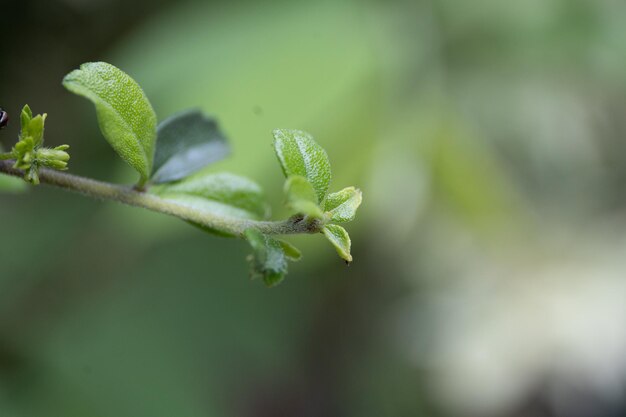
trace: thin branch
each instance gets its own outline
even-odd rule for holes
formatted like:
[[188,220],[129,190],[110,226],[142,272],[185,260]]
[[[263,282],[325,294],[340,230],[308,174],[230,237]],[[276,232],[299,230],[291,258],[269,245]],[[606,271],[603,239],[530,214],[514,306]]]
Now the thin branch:
[[[295,218],[283,221],[257,221],[224,216],[200,210],[164,199],[152,194],[138,191],[132,188],[108,183],[45,168],[40,168],[39,177],[41,183],[57,187],[98,199],[116,201],[127,205],[144,208],[149,210],[166,214],[188,221],[231,235],[242,236],[244,231],[250,228],[254,228],[266,234],[273,234],[277,235],[290,234],[316,233],[320,231],[321,225],[304,221],[300,218]],[[0,160],[0,172],[9,175],[17,177],[23,177],[24,173],[20,170],[12,168],[14,161]]]

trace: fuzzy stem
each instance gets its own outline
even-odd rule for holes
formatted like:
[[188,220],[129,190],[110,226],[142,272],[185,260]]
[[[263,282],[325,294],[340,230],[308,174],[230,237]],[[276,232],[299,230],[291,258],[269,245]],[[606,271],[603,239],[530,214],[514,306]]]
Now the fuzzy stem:
[[[139,207],[177,217],[227,234],[241,237],[244,231],[250,228],[256,229],[263,233],[276,235],[291,234],[316,233],[321,230],[321,224],[306,222],[299,218],[294,218],[282,221],[257,221],[224,216],[204,211],[163,199],[155,195],[138,191],[132,188],[112,184],[74,175],[45,168],[40,168],[39,173],[40,183],[50,185],[98,199],[115,201],[132,206]],[[12,176],[23,177],[23,172],[12,167],[13,161],[0,160],[0,172]]]

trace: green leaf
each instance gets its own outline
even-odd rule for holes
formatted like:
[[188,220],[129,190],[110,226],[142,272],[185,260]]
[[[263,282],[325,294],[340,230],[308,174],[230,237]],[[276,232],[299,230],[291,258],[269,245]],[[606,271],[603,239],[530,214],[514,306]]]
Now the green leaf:
[[269,209],[263,192],[259,185],[247,178],[227,173],[201,173],[189,177],[177,183],[169,183],[151,187],[150,192],[158,195],[165,199],[173,201],[202,210],[206,210],[225,216],[256,220],[268,218]]
[[318,204],[317,194],[312,185],[306,178],[298,175],[294,175],[287,178],[284,189],[287,199],[287,205],[297,213],[306,215],[315,218],[323,219],[323,213]]
[[351,247],[351,240],[347,232],[343,227],[336,225],[328,225],[324,227],[323,232],[326,238],[332,243],[340,257],[346,261],[347,263],[351,263],[353,259],[350,253]]
[[302,258],[302,254],[301,251],[294,246],[287,242],[283,240],[279,239],[277,239],[283,250],[288,259],[294,261],[298,261]]
[[42,146],[44,141],[44,126],[47,114],[39,115],[34,117],[29,106],[25,105],[20,115],[21,129],[19,140],[14,146],[11,152],[12,157],[16,160],[13,167],[24,171],[24,179],[29,182],[35,185],[39,184],[39,168],[43,166],[58,170],[66,170],[70,156],[66,151],[70,147],[67,145],[63,145],[53,148],[47,148]]
[[159,124],[157,131],[157,138],[153,172],[151,181],[155,183],[168,182],[181,179],[212,163],[220,160],[229,154],[230,148],[225,137],[214,119],[208,117],[198,110],[190,110],[172,116]]
[[25,105],[22,110],[20,115],[20,119],[22,128],[23,130],[26,125],[27,127],[29,123],[32,118],[32,111],[29,106],[30,105]]
[[[15,177],[7,175],[0,175],[0,192],[15,193],[25,191],[27,188],[27,184],[22,179]],[[5,151],[0,143],[0,154]]]
[[354,220],[356,212],[362,201],[362,192],[354,187],[348,187],[338,192],[329,194],[325,202],[325,209],[331,221],[340,222],[340,223],[347,222]]
[[25,105],[20,115],[21,127],[20,140],[28,139],[28,138],[32,139],[33,147],[40,147],[43,143],[44,131],[44,127],[47,114],[39,115],[33,118],[32,111],[28,105]]
[[104,136],[121,158],[138,171],[141,177],[140,184],[145,183],[149,177],[152,169],[156,136],[156,115],[151,105],[140,86],[129,76],[121,70],[110,64],[102,62],[81,64],[80,69],[71,72],[63,79],[63,84],[69,91],[86,98],[94,103],[100,128]]
[[253,253],[249,259],[251,263],[251,272],[252,278],[261,278],[268,287],[274,286],[281,282],[287,272],[287,261],[283,245],[277,240],[269,236],[263,234],[255,229],[248,229],[243,233],[253,249]]
[[7,193],[16,193],[25,191],[27,188],[27,183],[23,180],[19,178],[11,176],[5,175],[0,175],[0,192]]
[[32,138],[35,147],[41,146],[43,144],[44,128],[45,120],[48,115],[44,114],[43,115],[39,115],[29,120],[29,123],[25,126],[22,127],[22,138]]
[[319,202],[323,201],[327,193],[331,178],[331,170],[328,157],[324,149],[318,144],[314,140],[311,135],[303,131],[287,129],[277,129],[273,131],[274,137],[274,147],[284,173],[286,177],[297,175],[305,177],[312,185],[316,193]]

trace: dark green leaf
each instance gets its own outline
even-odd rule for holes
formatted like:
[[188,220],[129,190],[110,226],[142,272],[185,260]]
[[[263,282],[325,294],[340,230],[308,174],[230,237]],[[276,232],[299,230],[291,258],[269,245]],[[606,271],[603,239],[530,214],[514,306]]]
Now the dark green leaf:
[[347,222],[351,221],[355,218],[356,212],[362,201],[362,192],[354,187],[348,187],[338,192],[329,194],[327,197],[325,204],[325,209],[331,221],[340,222]]
[[344,259],[347,263],[351,263],[353,259],[350,253],[351,247],[351,240],[347,232],[343,227],[336,225],[328,225],[324,227],[323,233],[326,237],[333,245],[342,259]]
[[327,154],[323,148],[315,142],[311,135],[303,131],[287,129],[276,129],[274,132],[274,147],[284,173],[286,177],[297,175],[304,177],[311,183],[316,193],[319,202],[323,201],[327,193],[331,178],[331,169]]
[[253,249],[253,253],[250,258],[252,278],[261,278],[268,287],[274,286],[281,282],[287,272],[287,259],[281,242],[254,229],[247,229],[244,234]]
[[149,177],[152,169],[156,136],[156,115],[151,105],[140,86],[128,75],[114,66],[103,62],[81,64],[80,69],[72,71],[63,79],[63,85],[70,91],[91,100],[95,105],[100,128],[104,136],[121,158],[138,171],[141,176],[140,183],[145,183]]
[[173,116],[160,123],[157,130],[157,139],[153,171],[151,180],[155,183],[169,182],[181,179],[212,163],[222,159],[229,154],[230,149],[226,139],[214,119],[208,117],[198,110],[191,110]]

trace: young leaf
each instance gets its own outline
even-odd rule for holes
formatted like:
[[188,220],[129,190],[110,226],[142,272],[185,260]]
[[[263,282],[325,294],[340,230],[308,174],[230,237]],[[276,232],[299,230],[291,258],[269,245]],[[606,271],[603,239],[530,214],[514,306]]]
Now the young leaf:
[[294,246],[287,242],[283,240],[279,239],[277,239],[283,250],[286,256],[289,260],[295,261],[299,261],[302,257],[301,251]]
[[80,69],[73,71],[64,77],[63,84],[69,91],[86,98],[93,102],[96,108],[99,125],[103,135],[121,158],[138,171],[141,177],[140,184],[145,183],[149,177],[152,169],[156,136],[156,115],[151,105],[140,86],[128,75],[114,66],[103,62],[81,64]]
[[152,187],[150,191],[168,200],[173,200],[182,204],[208,210],[226,216],[257,220],[267,218],[269,210],[264,194],[259,186],[254,182],[246,178],[227,173],[213,173],[209,174],[201,173],[189,177],[179,182],[159,185]]
[[158,125],[157,132],[157,138],[153,172],[151,179],[152,183],[163,183],[181,179],[197,171],[207,165],[220,160],[229,154],[230,148],[224,135],[219,129],[216,121],[208,117],[198,110],[190,110],[170,117]]
[[315,190],[309,181],[305,178],[298,175],[287,177],[285,184],[285,193],[287,197],[287,205],[297,213],[320,219],[323,218],[323,213],[318,204],[318,199]]
[[21,122],[21,128],[20,139],[32,138],[34,148],[43,145],[44,127],[47,114],[39,115],[33,118],[32,111],[28,105],[25,105],[22,110],[20,118]]
[[35,185],[39,184],[39,171],[40,167],[46,167],[58,170],[66,170],[70,156],[66,151],[70,147],[67,145],[63,145],[53,148],[46,148],[42,146],[44,141],[44,126],[47,115],[45,114],[33,117],[32,112],[29,106],[25,105],[20,115],[21,125],[21,131],[18,142],[14,146],[11,151],[11,155],[15,161],[12,167],[24,171],[24,179],[29,182]]
[[362,201],[362,192],[354,187],[348,187],[338,192],[329,194],[325,202],[325,209],[331,221],[340,222],[340,223],[347,222],[354,220],[356,212]]
[[265,284],[269,287],[275,286],[283,280],[287,270],[287,260],[283,247],[279,241],[254,229],[248,229],[243,233],[253,249],[253,253],[250,258],[251,264],[251,272],[252,278],[262,278]]
[[347,263],[351,263],[353,259],[350,253],[351,247],[351,241],[349,236],[347,232],[343,227],[336,225],[328,225],[324,227],[323,232],[327,239],[332,243],[340,257],[346,261]]
[[277,129],[273,131],[274,137],[274,147],[284,173],[286,177],[297,175],[305,177],[312,185],[316,193],[319,202],[323,201],[327,193],[331,178],[331,169],[327,154],[323,148],[318,144],[314,140],[308,133],[299,130],[283,129]]
[[48,148],[42,147],[37,150],[35,155],[38,165],[48,167],[57,170],[67,170],[68,162],[71,156],[66,152],[70,145],[62,145],[54,148]]
[[23,133],[24,126],[28,126],[29,123],[32,118],[32,111],[29,106],[30,105],[25,105],[22,110],[20,115],[20,119],[22,128],[22,135]]

